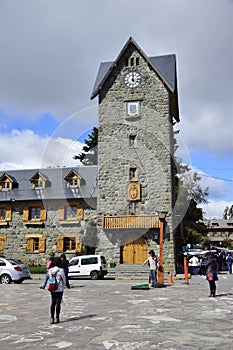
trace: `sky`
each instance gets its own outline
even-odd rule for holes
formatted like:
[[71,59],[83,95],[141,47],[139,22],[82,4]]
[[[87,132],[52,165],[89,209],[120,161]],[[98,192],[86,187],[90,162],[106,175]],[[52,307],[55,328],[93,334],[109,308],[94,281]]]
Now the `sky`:
[[98,99],[90,100],[92,90],[100,62],[115,60],[128,39],[132,36],[148,57],[176,53],[178,85],[180,121],[174,128],[179,131],[180,141],[186,150],[187,159],[190,165],[201,177],[201,187],[209,189],[208,204],[203,206],[204,218],[221,218],[225,207],[233,204],[233,36],[233,0],[97,0],[0,0],[0,166],[0,170],[46,167],[51,166],[74,166],[78,164],[72,156],[80,152],[83,142],[94,126],[98,126],[97,115],[97,107]]

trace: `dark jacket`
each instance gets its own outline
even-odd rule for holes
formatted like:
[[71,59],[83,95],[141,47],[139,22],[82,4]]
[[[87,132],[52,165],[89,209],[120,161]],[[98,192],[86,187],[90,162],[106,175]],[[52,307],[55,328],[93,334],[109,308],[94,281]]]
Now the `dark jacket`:
[[217,271],[217,263],[216,259],[210,259],[212,260],[208,260],[205,265],[206,269],[206,279],[209,281],[214,281],[218,280]]

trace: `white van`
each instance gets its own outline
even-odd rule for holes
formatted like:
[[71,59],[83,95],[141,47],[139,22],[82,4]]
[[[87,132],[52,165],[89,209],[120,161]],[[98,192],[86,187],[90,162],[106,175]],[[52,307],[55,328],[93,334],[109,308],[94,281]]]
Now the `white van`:
[[79,277],[90,276],[91,279],[95,280],[99,278],[103,278],[107,273],[107,263],[105,257],[100,255],[86,255],[82,256],[78,256],[73,258],[69,261],[69,270],[68,275],[69,279],[75,278]]

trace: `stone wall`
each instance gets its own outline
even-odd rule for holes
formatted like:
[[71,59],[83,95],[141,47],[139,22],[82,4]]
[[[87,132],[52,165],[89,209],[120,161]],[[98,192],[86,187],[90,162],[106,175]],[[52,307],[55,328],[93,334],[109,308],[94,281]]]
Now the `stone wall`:
[[[90,208],[86,206],[84,208],[84,219],[78,222],[62,224],[59,222],[58,213],[59,206],[64,202],[54,201],[46,202],[47,218],[43,225],[26,225],[23,221],[23,209],[27,203],[22,201],[14,204],[12,211],[12,219],[8,224],[8,226],[0,226],[0,235],[5,235],[6,237],[4,244],[4,250],[2,253],[6,256],[12,258],[19,259],[26,263],[30,263],[34,260],[34,264],[45,264],[48,259],[50,253],[53,252],[58,255],[61,255],[57,251],[57,238],[63,234],[76,234],[82,237],[85,232],[88,222],[92,221],[96,222],[96,210]],[[27,243],[26,236],[31,234],[40,234],[46,238],[46,248],[44,253],[28,253],[26,250],[26,245]],[[65,252],[68,259],[75,256],[75,252]]]

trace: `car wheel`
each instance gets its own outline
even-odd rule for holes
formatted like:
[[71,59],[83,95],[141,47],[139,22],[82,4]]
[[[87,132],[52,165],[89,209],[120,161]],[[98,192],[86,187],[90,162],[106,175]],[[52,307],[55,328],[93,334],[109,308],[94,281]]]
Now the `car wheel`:
[[3,284],[10,284],[12,282],[11,277],[7,274],[3,274],[0,279],[0,283]]
[[99,277],[98,272],[96,271],[92,271],[90,274],[91,279],[93,280],[97,280]]

